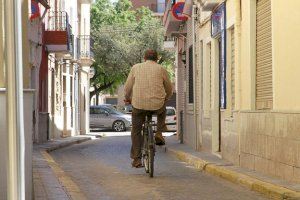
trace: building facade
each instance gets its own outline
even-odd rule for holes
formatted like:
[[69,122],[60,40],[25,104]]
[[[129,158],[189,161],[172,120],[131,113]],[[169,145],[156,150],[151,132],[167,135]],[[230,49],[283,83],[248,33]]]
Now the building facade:
[[[279,0],[243,0],[207,1],[185,1],[184,14],[189,18],[183,21],[175,19],[170,11],[177,2],[169,1],[164,17],[164,25],[168,36],[176,37],[175,49],[177,57],[177,87],[178,99],[177,109],[183,112],[183,129],[184,142],[188,144],[197,150],[209,151],[237,165],[281,178],[286,180],[300,182],[299,169],[300,154],[298,137],[300,123],[299,106],[299,98],[296,85],[300,84],[296,76],[299,72],[297,66],[297,49],[300,39],[296,34],[300,26],[298,18],[300,14],[297,9],[300,2]],[[290,14],[282,14],[288,10]],[[182,63],[183,59],[186,64]]]
[[43,137],[42,141],[49,139],[85,134],[89,132],[89,90],[90,68],[93,62],[93,53],[91,49],[92,41],[90,35],[90,7],[91,1],[79,1],[73,2],[65,0],[58,0],[56,1],[50,1],[50,8],[45,17],[45,45],[48,51],[48,62],[43,63],[47,66],[47,86],[45,86],[47,103],[46,114],[49,120],[43,119],[44,124],[40,123],[40,127],[48,127],[48,135],[45,135],[45,131],[38,134]]
[[131,0],[134,11],[135,10],[142,7],[147,7],[152,11],[153,11],[155,16],[159,16],[159,17],[163,16],[164,10],[165,12],[166,0]]

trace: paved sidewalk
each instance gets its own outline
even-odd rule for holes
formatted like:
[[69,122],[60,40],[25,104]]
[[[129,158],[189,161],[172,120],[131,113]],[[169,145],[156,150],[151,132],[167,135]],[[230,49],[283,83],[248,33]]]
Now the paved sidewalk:
[[33,148],[33,174],[34,196],[34,200],[43,200],[47,199],[52,200],[82,199],[86,198],[81,194],[80,190],[76,185],[60,168],[57,164],[51,157],[48,153],[55,150],[75,144],[81,143],[93,139],[98,138],[98,135],[87,135],[83,136],[70,137],[61,139],[53,140],[43,144],[35,144]]
[[288,182],[274,177],[267,176],[263,174],[236,166],[219,158],[219,157],[208,152],[198,152],[194,150],[190,147],[184,144],[180,144],[176,136],[166,137],[167,143],[167,151],[175,155],[179,159],[191,165],[200,170],[206,171],[206,172],[225,179],[234,183],[242,185],[247,187],[254,191],[260,192],[261,193],[272,199],[287,199],[300,200],[300,184]]

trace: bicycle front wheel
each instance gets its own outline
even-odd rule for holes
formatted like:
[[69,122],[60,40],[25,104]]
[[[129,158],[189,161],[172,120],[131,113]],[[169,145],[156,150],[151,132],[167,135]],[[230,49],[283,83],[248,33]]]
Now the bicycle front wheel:
[[151,148],[150,146],[148,153],[149,158],[148,156],[149,165],[148,163],[149,175],[151,177],[153,177],[154,173],[154,149],[153,147]]

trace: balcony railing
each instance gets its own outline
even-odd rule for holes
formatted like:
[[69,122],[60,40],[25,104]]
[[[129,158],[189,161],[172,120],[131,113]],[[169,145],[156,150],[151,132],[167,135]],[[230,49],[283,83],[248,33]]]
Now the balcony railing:
[[165,50],[175,50],[175,46],[176,38],[171,36],[168,37],[166,36],[165,35],[164,44],[163,46]]
[[69,23],[69,18],[67,12],[63,11],[49,11],[48,15],[48,19],[46,29],[48,31],[66,31],[71,27]]
[[94,54],[93,50],[94,46],[94,41],[91,37],[90,35],[80,35],[77,44],[77,50],[79,51],[78,54],[80,59],[92,59],[94,58]]

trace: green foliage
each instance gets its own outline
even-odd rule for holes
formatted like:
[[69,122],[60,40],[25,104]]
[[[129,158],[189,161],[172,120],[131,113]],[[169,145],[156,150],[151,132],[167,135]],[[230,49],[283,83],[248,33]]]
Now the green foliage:
[[163,50],[162,45],[163,47],[164,30],[159,19],[153,17],[152,12],[147,8],[143,7],[137,10],[131,10],[132,6],[130,0],[120,0],[113,5],[107,0],[97,0],[95,4],[93,4],[91,11],[91,32],[94,42],[95,63],[93,64],[96,74],[91,80],[91,86],[95,88],[95,92],[91,92],[91,96],[103,91],[112,93],[121,84],[125,82],[131,67],[135,64],[143,61],[143,55],[146,49],[156,49],[161,57],[160,63],[164,65],[169,70],[170,77],[174,77],[173,66],[174,55],[171,53]]

